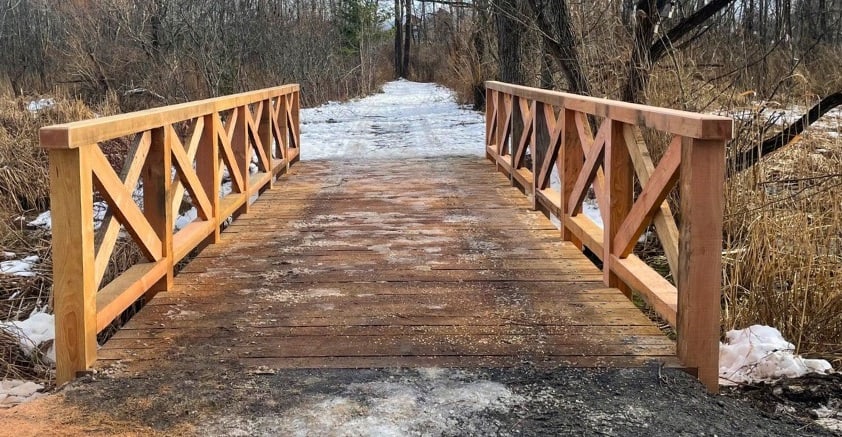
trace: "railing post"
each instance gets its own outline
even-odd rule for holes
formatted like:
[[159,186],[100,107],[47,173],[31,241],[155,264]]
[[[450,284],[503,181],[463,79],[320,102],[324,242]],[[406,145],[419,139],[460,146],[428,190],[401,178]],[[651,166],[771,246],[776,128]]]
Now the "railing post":
[[246,120],[248,109],[245,105],[233,109],[239,113],[234,128],[232,147],[243,178],[243,188],[244,204],[236,211],[236,215],[248,213],[250,207],[249,203],[250,193],[250,169],[251,159],[250,148],[248,142],[248,134]]
[[277,96],[278,113],[278,117],[275,121],[278,125],[278,130],[280,137],[277,141],[280,141],[279,147],[281,151],[282,157],[286,163],[286,171],[289,171],[290,165],[289,142],[289,129],[287,115],[287,99],[285,95]]
[[[541,185],[539,180],[541,169],[545,159],[548,159],[547,154],[549,148],[550,134],[545,116],[545,105],[543,102],[533,101],[531,109],[533,118],[532,135],[532,167],[533,185],[532,210],[536,210],[538,206],[537,196],[539,191],[543,190],[545,187]],[[552,163],[550,168],[552,170]]]
[[[509,178],[511,186],[515,186],[516,182],[514,174],[518,169],[519,165],[516,161],[516,157],[517,151],[524,128],[523,113],[520,106],[520,101],[521,97],[517,96],[510,96],[511,100],[512,110],[510,122],[511,124],[510,130],[509,161],[510,165]],[[526,190],[526,186],[522,189]]]
[[214,244],[220,242],[220,228],[221,222],[224,218],[220,217],[219,198],[220,185],[221,181],[220,174],[219,141],[218,134],[214,120],[215,114],[204,115],[204,129],[201,136],[196,161],[196,171],[203,189],[208,196],[212,209],[214,227],[214,231],[209,238],[207,242]]
[[603,265],[604,281],[606,286],[620,289],[627,297],[631,297],[631,291],[613,271],[611,259],[613,242],[633,204],[633,165],[623,136],[623,123],[613,120],[606,120],[605,122],[611,123],[608,135],[606,139],[604,164],[605,188],[608,211],[602,213],[606,220],[604,224],[603,251]]
[[[271,174],[273,171],[273,158],[272,135],[271,99],[268,99],[262,102],[262,110],[260,119],[258,122],[258,135],[264,155],[266,156],[269,162],[267,164],[267,172]],[[269,178],[269,182],[266,188],[269,189],[273,188],[275,178],[273,176]]]
[[172,163],[171,140],[172,129],[162,127],[151,130],[151,143],[147,161],[142,173],[144,214],[147,219],[161,241],[162,251],[162,258],[167,264],[167,275],[149,289],[152,294],[171,289],[173,282],[173,269],[174,265],[173,240],[174,225],[173,208],[171,204],[172,182]]
[[[506,133],[504,132],[509,122],[506,112],[506,103],[505,105],[506,93],[498,91],[497,94],[497,101],[496,108],[497,106],[496,129],[496,140],[498,159],[506,155],[507,144],[504,144],[506,141]],[[497,164],[499,169],[499,160]]]
[[578,176],[582,169],[585,157],[581,146],[575,119],[575,112],[562,107],[559,121],[563,126],[561,136],[561,145],[559,151],[559,159],[561,163],[560,179],[562,202],[562,217],[560,217],[563,240],[572,242],[577,248],[582,249],[582,242],[565,226],[565,218],[579,212],[570,209],[569,200]]
[[725,144],[723,140],[698,140],[684,137],[682,141],[682,158],[679,183],[680,191],[681,220],[680,225],[677,330],[677,353],[683,363],[691,368],[697,368],[697,376],[710,392],[718,392],[718,383],[721,289],[721,266]]
[[486,88],[485,110],[486,136],[485,147],[486,145],[485,155],[486,159],[492,160],[492,156],[488,151],[488,147],[494,143],[494,139],[492,137],[492,127],[497,122],[494,118],[494,109],[496,106],[495,91],[489,88]]
[[75,379],[77,372],[84,371],[96,360],[96,294],[94,242],[92,171],[85,152],[93,145],[67,149],[50,149],[49,154],[51,209],[52,215],[53,302],[55,314],[56,378],[57,385]]
[[292,124],[291,128],[294,133],[295,140],[296,156],[293,160],[297,162],[300,158],[300,90],[293,92]]

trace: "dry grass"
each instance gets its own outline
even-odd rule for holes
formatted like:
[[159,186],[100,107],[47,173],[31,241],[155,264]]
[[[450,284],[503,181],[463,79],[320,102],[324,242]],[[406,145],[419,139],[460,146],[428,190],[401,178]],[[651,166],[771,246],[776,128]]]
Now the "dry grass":
[[724,273],[724,329],[740,328],[753,323],[762,323],[777,327],[802,353],[832,357],[837,367],[842,363],[842,210],[842,143],[820,134],[808,134],[800,143],[769,158],[755,168],[730,180],[727,185],[725,266]]
[[[78,100],[57,99],[54,106],[32,113],[27,108],[28,100],[0,99],[0,249],[15,253],[17,259],[36,254],[40,260],[32,269],[37,275],[33,277],[0,275],[0,320],[4,321],[25,319],[35,310],[48,310],[51,305],[52,263],[49,232],[37,229],[28,229],[24,224],[35,215],[49,207],[48,163],[46,154],[39,148],[38,129],[43,126],[91,118],[98,114],[108,115],[116,112],[115,105],[108,99],[93,110]],[[17,338],[0,329],[0,348],[3,352],[0,362],[0,372],[4,377],[33,378],[49,384],[51,372],[39,356],[25,356],[17,345]],[[118,252],[115,259],[119,261],[122,254]]]

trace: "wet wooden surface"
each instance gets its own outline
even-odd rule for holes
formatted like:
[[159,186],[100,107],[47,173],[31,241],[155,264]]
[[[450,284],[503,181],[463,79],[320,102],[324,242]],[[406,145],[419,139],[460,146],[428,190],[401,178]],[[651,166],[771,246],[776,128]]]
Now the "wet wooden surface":
[[675,344],[617,290],[604,288],[601,272],[573,246],[560,240],[558,230],[539,212],[529,211],[530,202],[486,161],[476,156],[392,161],[305,161],[297,165],[222,234],[222,242],[205,249],[176,276],[174,290],[157,296],[101,348],[99,367],[119,362],[127,370],[153,367],[161,360],[216,360],[261,369],[302,368],[357,368],[409,366],[495,367],[528,364],[539,366],[639,366],[654,361],[676,366]]

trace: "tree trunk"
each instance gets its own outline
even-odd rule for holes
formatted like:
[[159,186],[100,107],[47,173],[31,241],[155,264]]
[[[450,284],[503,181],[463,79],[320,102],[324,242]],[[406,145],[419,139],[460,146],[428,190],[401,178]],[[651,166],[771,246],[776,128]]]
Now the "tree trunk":
[[842,90],[827,96],[814,106],[798,120],[786,127],[780,132],[762,141],[759,147],[740,153],[733,159],[734,163],[732,173],[737,173],[747,169],[758,162],[760,158],[783,148],[792,143],[805,129],[818,120],[826,113],[842,104]]
[[395,34],[394,45],[394,61],[395,77],[400,78],[404,76],[403,66],[402,37],[402,12],[403,4],[401,0],[395,0],[395,7],[394,30]]
[[542,34],[545,47],[558,64],[567,81],[571,91],[578,94],[591,95],[591,90],[590,84],[584,72],[577,48],[577,40],[572,31],[572,23],[566,0],[529,0]]
[[498,4],[499,10],[496,15],[499,63],[499,76],[501,81],[510,83],[525,84],[525,77],[521,57],[521,43],[525,30],[523,24],[515,18],[521,15],[518,10],[518,0],[500,0]]
[[635,103],[642,103],[646,101],[645,95],[652,66],[651,53],[649,49],[654,36],[655,29],[660,20],[660,16],[654,0],[642,0],[637,4],[636,18],[633,30],[634,34],[634,43],[631,56],[628,65],[627,79],[622,94],[622,100]]
[[410,51],[410,46],[412,38],[412,16],[413,18],[412,0],[406,0],[405,5],[404,18],[405,22],[403,55],[402,66],[402,77],[409,77]]

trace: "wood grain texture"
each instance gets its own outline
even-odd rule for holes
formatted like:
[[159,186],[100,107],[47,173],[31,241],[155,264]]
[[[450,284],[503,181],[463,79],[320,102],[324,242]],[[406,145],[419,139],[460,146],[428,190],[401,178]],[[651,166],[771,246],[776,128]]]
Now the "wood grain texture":
[[[40,129],[40,145],[45,148],[74,148],[153,129],[161,126],[228,110],[272,97],[292,95],[297,96],[300,88],[297,83],[221,97],[118,115],[46,127]],[[297,125],[297,114],[295,120]]]
[[572,243],[561,241],[557,230],[514,189],[479,158],[417,158],[398,161],[310,161],[298,165],[252,205],[251,211],[222,233],[219,243],[209,247],[180,271],[170,292],[159,294],[99,351],[106,363],[117,359],[131,372],[163,359],[180,368],[195,360],[226,359],[250,368],[261,365],[273,368],[345,368],[411,366],[514,366],[529,362],[537,365],[602,366],[641,366],[652,361],[676,365],[674,343],[617,290],[603,286],[601,273]]
[[[51,201],[54,206],[54,262],[58,364],[57,374],[62,382],[73,378],[78,371],[86,369],[96,358],[96,335],[139,298],[170,289],[173,284],[174,264],[198,247],[219,241],[219,225],[231,214],[246,212],[248,195],[258,194],[271,187],[275,175],[287,171],[290,164],[298,159],[299,88],[288,86],[129,114],[48,127],[42,130],[43,147],[51,152]],[[122,228],[150,262],[131,266],[97,291],[108,266]],[[122,136],[135,136],[119,176],[95,141],[107,141]],[[176,231],[173,221],[180,211],[186,192],[199,212],[197,219]],[[94,235],[93,199],[101,196],[108,208],[101,233]],[[227,166],[234,183],[234,194],[219,199],[222,165]],[[284,142],[281,160],[275,160],[271,138],[273,130]],[[132,196],[139,179],[143,184],[143,202],[139,205]],[[183,143],[173,124],[193,127]],[[250,153],[257,153],[259,172],[249,173]],[[283,118],[283,129],[277,129],[277,117]],[[272,100],[278,102],[273,116]],[[286,164],[283,170],[273,168]]]
[[50,150],[50,186],[53,236],[52,249],[54,254],[53,271],[53,304],[56,320],[56,383],[61,384],[75,378],[77,372],[86,370],[96,358],[96,292],[94,246],[92,186],[92,173],[86,149]]
[[719,327],[720,323],[722,228],[724,205],[724,174],[725,144],[721,141],[712,141],[685,139],[682,143],[682,176],[679,182],[681,197],[680,253],[679,266],[677,331],[679,356],[687,365],[698,369],[698,378],[712,391],[718,391]]
[[488,80],[486,88],[520,96],[530,100],[535,100],[558,107],[612,119],[625,123],[644,126],[675,134],[694,138],[727,140],[731,138],[733,122],[730,118],[630,103],[533,88]]
[[[498,106],[513,100],[518,108],[531,108],[530,112],[516,110],[513,118],[532,122],[531,140],[534,160],[531,170],[517,168],[520,157],[505,157],[505,147],[499,143],[500,131],[511,117],[497,117],[497,126],[488,126],[487,134],[497,133],[497,147],[486,147],[486,157],[495,163],[499,171],[521,186],[530,198],[531,206],[559,219],[562,225],[562,238],[580,248],[584,245],[602,261],[604,285],[618,288],[631,299],[634,290],[678,331],[679,358],[696,369],[700,380],[712,391],[717,391],[721,251],[725,140],[732,138],[733,121],[727,118],[555,92],[496,82],[486,82],[487,93],[496,97]],[[651,221],[654,225],[664,249],[676,287],[633,253],[638,238]],[[656,168],[640,130],[643,126],[673,134],[672,142]],[[543,150],[549,144],[551,155],[558,134],[563,144],[556,160],[562,190],[545,189],[549,161]],[[603,228],[579,213],[587,190],[593,186],[603,223]],[[678,181],[682,219],[680,233],[666,199]],[[590,129],[600,118],[602,123],[595,137]],[[635,175],[641,189],[635,200]],[[517,155],[523,153],[523,145],[516,149]],[[551,280],[575,279],[558,277]]]

